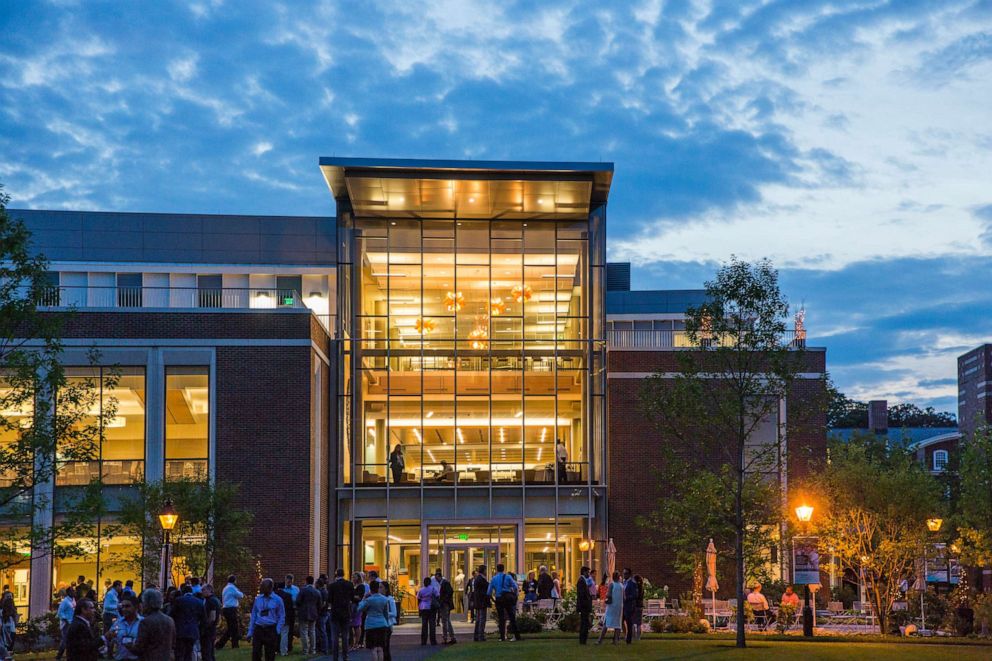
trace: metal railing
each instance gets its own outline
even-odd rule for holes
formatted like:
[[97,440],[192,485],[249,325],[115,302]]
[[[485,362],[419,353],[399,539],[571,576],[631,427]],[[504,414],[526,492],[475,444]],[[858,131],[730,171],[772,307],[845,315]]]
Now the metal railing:
[[[103,308],[115,308],[126,310],[161,308],[264,311],[275,309],[310,309],[303,301],[300,293],[292,289],[266,288],[119,286],[78,286],[65,285],[44,289],[37,302],[40,307]],[[334,328],[334,315],[314,312],[321,324],[332,333]]]
[[[613,329],[607,331],[608,344],[610,349],[639,349],[668,350],[702,348],[716,348],[722,346],[733,346],[735,339],[730,336],[715,336],[708,339],[698,338],[694,343],[690,338],[688,332],[684,330]],[[782,339],[785,344],[796,347],[805,346],[805,333],[801,339],[797,339],[795,330],[787,330]]]

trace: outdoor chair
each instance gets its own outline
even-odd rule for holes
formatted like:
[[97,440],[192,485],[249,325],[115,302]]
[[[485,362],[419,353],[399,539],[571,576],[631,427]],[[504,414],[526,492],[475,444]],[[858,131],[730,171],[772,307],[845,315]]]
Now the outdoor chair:
[[645,603],[645,607],[643,615],[644,619],[646,620],[657,617],[662,617],[665,613],[665,599],[648,599]]

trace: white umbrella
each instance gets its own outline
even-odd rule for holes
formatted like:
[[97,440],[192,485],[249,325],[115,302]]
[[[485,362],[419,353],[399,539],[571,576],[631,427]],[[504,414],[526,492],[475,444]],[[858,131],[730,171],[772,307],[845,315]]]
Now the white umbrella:
[[617,550],[612,537],[608,541],[606,552],[607,572],[611,580],[612,576],[616,569],[616,556]]
[[706,562],[708,575],[705,588],[711,592],[713,625],[715,626],[715,593],[719,588],[718,582],[716,576],[716,571],[717,551],[711,537],[706,550]]

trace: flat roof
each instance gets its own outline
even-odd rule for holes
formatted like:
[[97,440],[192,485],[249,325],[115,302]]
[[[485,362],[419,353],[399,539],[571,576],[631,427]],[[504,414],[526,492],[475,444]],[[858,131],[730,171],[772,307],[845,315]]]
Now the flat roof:
[[592,206],[606,203],[613,175],[613,162],[484,161],[439,159],[388,159],[333,157],[321,157],[318,164],[335,199],[347,202],[357,216],[429,218],[585,218]]

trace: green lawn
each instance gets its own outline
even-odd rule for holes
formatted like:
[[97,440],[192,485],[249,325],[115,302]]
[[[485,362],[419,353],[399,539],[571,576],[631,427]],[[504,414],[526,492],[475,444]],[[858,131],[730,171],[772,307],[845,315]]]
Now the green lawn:
[[475,659],[498,658],[502,661],[530,659],[650,659],[654,660],[691,658],[724,660],[747,659],[805,661],[824,659],[851,661],[859,659],[912,661],[934,659],[951,659],[955,661],[986,660],[992,658],[992,647],[985,645],[910,643],[902,643],[895,639],[891,643],[805,642],[749,640],[747,650],[736,650],[733,640],[719,639],[651,639],[629,646],[624,645],[614,646],[605,642],[601,647],[592,643],[583,649],[574,638],[570,640],[556,639],[525,640],[521,642],[505,643],[494,642],[461,644],[448,648],[436,657],[440,661],[454,661],[458,659]]

